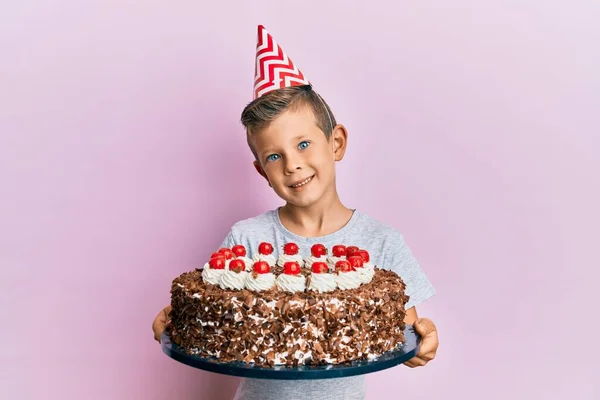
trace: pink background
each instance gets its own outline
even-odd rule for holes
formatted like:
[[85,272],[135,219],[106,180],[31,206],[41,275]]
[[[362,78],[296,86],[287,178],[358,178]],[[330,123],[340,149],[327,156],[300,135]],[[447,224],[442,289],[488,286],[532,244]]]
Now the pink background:
[[230,399],[237,380],[195,370],[168,359],[152,339],[151,321],[168,300],[172,278],[202,263],[234,222],[274,207],[280,202],[253,170],[238,116],[251,96],[256,25],[263,22],[328,101],[351,134],[347,157],[339,166],[339,191],[345,202],[401,229],[439,293],[418,310],[438,323],[441,341],[438,358],[424,369],[396,368],[368,376],[369,399],[599,399],[597,325],[592,316],[597,315],[598,235],[600,116],[600,8],[596,2],[515,1],[389,2],[306,1],[296,2],[142,1],[10,1],[0,8],[0,240],[2,343],[0,370],[0,397],[7,399]]

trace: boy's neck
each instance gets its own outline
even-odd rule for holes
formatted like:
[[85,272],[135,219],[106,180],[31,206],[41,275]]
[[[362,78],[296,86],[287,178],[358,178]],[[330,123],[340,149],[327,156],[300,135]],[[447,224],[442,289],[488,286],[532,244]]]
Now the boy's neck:
[[354,212],[343,205],[336,192],[334,197],[329,201],[309,207],[297,207],[288,203],[279,209],[279,217],[284,227],[291,232],[297,235],[305,237],[317,237],[331,234],[339,230],[348,223]]

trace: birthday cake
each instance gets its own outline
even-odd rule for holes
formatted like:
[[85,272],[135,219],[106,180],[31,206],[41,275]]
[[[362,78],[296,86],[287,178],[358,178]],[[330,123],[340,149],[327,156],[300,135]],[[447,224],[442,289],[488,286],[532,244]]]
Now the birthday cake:
[[299,247],[294,243],[286,243],[276,258],[272,244],[263,242],[254,257],[249,258],[245,247],[240,245],[218,250],[202,268],[184,273],[173,280],[171,291],[171,311],[168,332],[172,341],[187,353],[204,357],[212,357],[222,362],[243,362],[266,366],[281,365],[312,365],[337,364],[362,359],[370,360],[396,348],[404,342],[406,293],[404,282],[396,273],[371,265],[369,252],[355,246],[335,245],[329,250],[320,243],[311,247],[309,258],[303,259],[299,254]]

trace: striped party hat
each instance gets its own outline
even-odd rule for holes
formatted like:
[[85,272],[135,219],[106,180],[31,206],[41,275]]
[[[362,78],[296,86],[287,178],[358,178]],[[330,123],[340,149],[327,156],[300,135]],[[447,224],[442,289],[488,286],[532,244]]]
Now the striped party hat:
[[278,89],[286,87],[306,85],[310,84],[303,74],[283,51],[279,45],[262,25],[258,25],[258,37],[256,51],[255,76],[254,85],[254,99],[258,98],[265,94]]

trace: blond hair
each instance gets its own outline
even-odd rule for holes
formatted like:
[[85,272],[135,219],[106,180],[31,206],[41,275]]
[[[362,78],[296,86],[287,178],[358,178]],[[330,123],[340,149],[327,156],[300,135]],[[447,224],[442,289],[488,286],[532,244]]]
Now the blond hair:
[[241,115],[241,123],[246,129],[248,144],[255,156],[257,156],[250,143],[251,136],[265,128],[275,119],[284,112],[288,110],[296,110],[301,106],[308,106],[314,114],[317,125],[323,132],[328,141],[336,124],[335,118],[328,105],[317,92],[313,90],[311,85],[304,85],[282,88],[268,93],[254,100],[245,107]]

